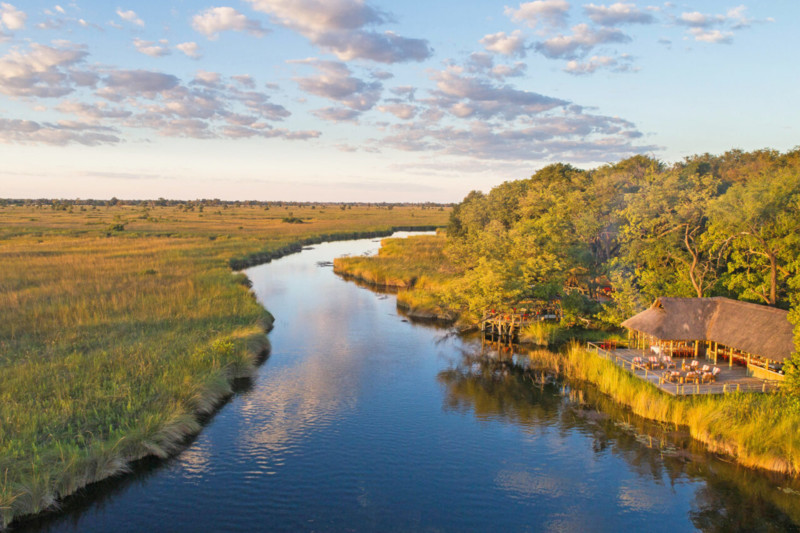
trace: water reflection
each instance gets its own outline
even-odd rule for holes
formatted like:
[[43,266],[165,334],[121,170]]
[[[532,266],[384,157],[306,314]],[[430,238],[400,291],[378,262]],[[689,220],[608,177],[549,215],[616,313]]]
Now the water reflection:
[[[472,350],[465,350],[455,364],[438,374],[438,379],[446,390],[444,409],[471,413],[477,420],[501,420],[522,426],[524,431],[535,432],[553,426],[565,440],[574,431],[592,438],[591,451],[597,456],[608,454],[622,458],[638,478],[626,480],[616,488],[616,504],[625,512],[659,515],[674,512],[672,498],[678,487],[700,482],[693,491],[688,517],[695,528],[705,531],[800,531],[800,499],[795,492],[798,482],[783,476],[754,472],[706,453],[701,445],[684,433],[637,417],[596,391],[591,385],[574,383],[561,379],[525,354],[511,353],[504,347],[480,347],[476,345]],[[574,498],[585,491],[609,490],[612,486],[590,487],[540,470],[521,468],[499,471],[494,483],[512,497],[521,499]],[[552,525],[573,527],[576,523],[556,521]],[[579,460],[580,450],[576,450],[572,460]]]

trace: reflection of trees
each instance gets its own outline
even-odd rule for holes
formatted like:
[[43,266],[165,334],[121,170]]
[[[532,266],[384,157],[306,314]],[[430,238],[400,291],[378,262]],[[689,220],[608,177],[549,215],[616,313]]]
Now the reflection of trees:
[[611,453],[623,458],[633,471],[658,483],[676,484],[682,478],[704,482],[697,491],[695,505],[688,515],[693,524],[702,531],[769,531],[800,530],[800,496],[790,491],[780,491],[778,487],[800,488],[800,482],[779,476],[759,473],[721,460],[706,452],[701,444],[673,428],[638,417],[589,385],[556,380],[545,370],[517,361],[509,355],[490,357],[466,352],[457,365],[439,373],[438,379],[446,389],[445,408],[461,412],[472,412],[479,420],[502,419],[534,430],[541,426],[556,427],[562,434],[577,431],[591,438],[594,453]]

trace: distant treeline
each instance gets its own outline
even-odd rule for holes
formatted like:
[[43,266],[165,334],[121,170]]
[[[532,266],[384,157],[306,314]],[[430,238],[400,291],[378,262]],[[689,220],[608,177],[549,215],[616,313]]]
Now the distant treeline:
[[261,208],[304,207],[313,208],[318,207],[335,207],[345,209],[355,207],[371,207],[391,209],[394,207],[405,206],[417,207],[423,209],[438,209],[454,205],[430,202],[307,202],[285,201],[231,201],[215,199],[180,200],[160,198],[156,199],[124,200],[113,197],[107,200],[99,199],[8,199],[0,198],[0,206],[25,206],[46,207],[66,210],[72,206],[91,206],[98,207],[113,206],[156,207],[189,207],[196,206],[229,208],[227,207],[257,207]]
[[[800,148],[785,153],[769,150],[746,152],[734,150],[719,156],[702,154],[668,165],[650,157],[639,156],[585,171],[563,163],[546,166],[528,179],[503,183],[485,194],[473,190],[452,212],[448,230],[450,258],[465,269],[456,296],[462,306],[473,309],[531,298],[561,298],[568,319],[615,324],[643,309],[659,295],[693,297],[721,295],[784,308],[800,307]],[[598,287],[613,286],[612,302],[600,305],[594,297]]]

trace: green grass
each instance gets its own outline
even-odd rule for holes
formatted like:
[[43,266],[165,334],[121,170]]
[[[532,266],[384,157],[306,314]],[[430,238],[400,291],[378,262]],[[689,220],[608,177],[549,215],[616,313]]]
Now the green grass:
[[[393,226],[427,226],[445,223],[448,211],[396,205],[392,210],[377,207],[293,206],[287,208],[250,206],[206,208],[201,212],[174,207],[115,205],[68,212],[33,206],[0,206],[0,488],[0,529],[16,517],[40,511],[86,484],[125,470],[129,461],[151,454],[163,457],[173,452],[185,436],[200,429],[195,415],[212,410],[231,390],[231,380],[252,374],[268,343],[264,333],[272,317],[255,301],[242,275],[231,273],[230,264],[244,261],[250,265],[298,250],[301,243],[359,233],[387,232]],[[281,220],[289,215],[304,219],[304,224],[286,224]]]
[[795,476],[800,474],[800,434],[797,430],[800,425],[800,401],[795,397],[782,394],[757,394],[739,393],[720,396],[704,395],[685,397],[671,397],[611,362],[588,351],[578,344],[573,344],[563,354],[535,351],[535,359],[571,378],[592,383],[598,390],[631,409],[638,416],[688,429],[692,437],[705,444],[710,451],[728,455],[744,466],[778,472]]

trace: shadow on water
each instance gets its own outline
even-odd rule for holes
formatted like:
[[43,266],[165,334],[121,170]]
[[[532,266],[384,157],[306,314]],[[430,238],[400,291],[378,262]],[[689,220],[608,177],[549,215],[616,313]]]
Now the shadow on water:
[[495,345],[463,351],[457,363],[436,376],[446,390],[444,410],[471,414],[479,420],[502,420],[524,427],[555,426],[562,433],[576,431],[591,437],[594,454],[610,453],[621,458],[640,476],[669,486],[687,479],[698,482],[689,518],[696,529],[711,532],[749,531],[800,531],[800,481],[777,474],[756,472],[709,453],[686,432],[639,417],[598,391],[590,384],[572,382],[556,375],[554,371],[539,365],[535,358]]

